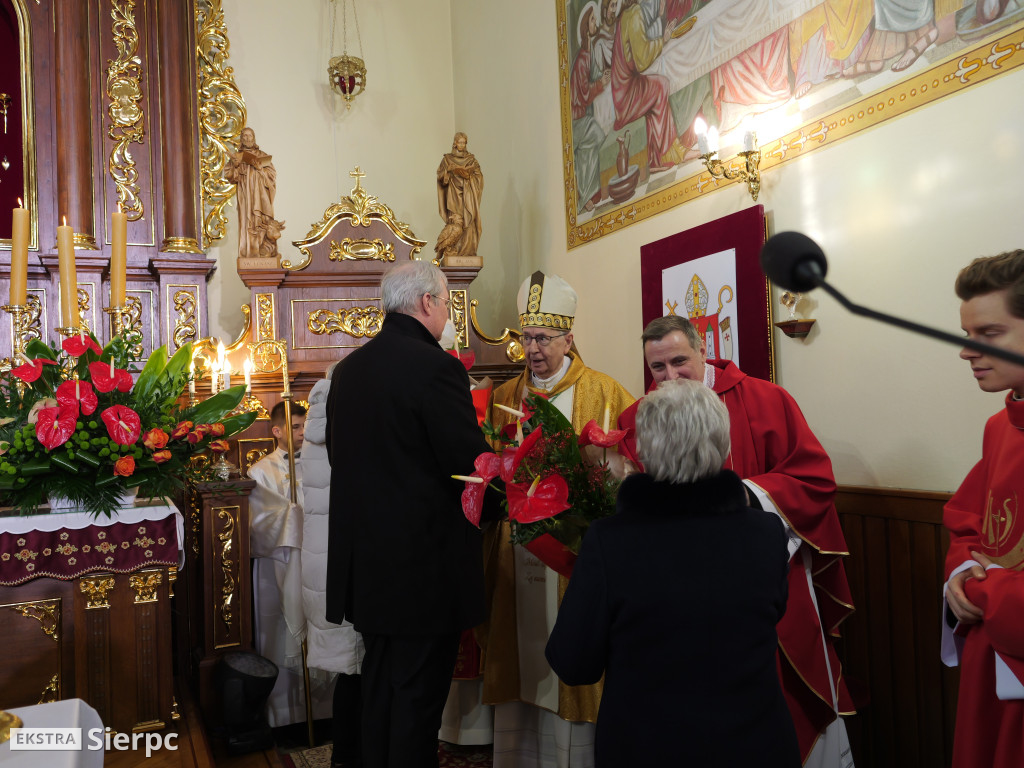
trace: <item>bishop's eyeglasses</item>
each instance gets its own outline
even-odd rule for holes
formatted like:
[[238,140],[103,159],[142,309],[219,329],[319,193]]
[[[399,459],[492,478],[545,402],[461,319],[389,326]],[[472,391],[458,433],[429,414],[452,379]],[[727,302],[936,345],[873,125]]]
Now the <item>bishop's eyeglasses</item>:
[[553,339],[565,336],[566,333],[551,335],[546,335],[542,334],[533,336],[524,333],[521,337],[520,341],[522,346],[525,348],[534,342],[541,347],[547,347]]

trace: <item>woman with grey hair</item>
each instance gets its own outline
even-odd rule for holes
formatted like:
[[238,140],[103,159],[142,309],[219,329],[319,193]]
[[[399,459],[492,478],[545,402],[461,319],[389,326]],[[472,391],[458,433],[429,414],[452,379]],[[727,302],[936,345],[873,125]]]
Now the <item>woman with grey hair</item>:
[[774,515],[748,508],[743,484],[734,472],[722,469],[730,450],[728,411],[713,391],[698,382],[683,379],[665,382],[643,400],[637,415],[637,443],[646,472],[628,476],[619,490],[616,515],[593,522],[587,533],[545,652],[558,677],[569,685],[592,684],[605,677],[595,737],[595,766],[652,765],[705,765],[799,768],[801,761],[795,732],[776,671],[776,624],[786,610],[788,544],[782,523]]

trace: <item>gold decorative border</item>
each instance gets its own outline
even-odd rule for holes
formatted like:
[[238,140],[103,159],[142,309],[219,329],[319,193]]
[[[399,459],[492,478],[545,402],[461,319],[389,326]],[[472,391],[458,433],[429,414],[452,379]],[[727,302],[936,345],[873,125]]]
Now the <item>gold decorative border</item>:
[[[239,463],[243,477],[248,477],[249,470],[254,464],[275,449],[276,443],[275,439],[271,437],[265,438],[241,439],[238,442],[238,448],[241,459]],[[269,419],[269,413],[266,418]]]
[[[1006,73],[1024,64],[1024,28],[1019,28],[996,40],[968,50],[961,49],[950,59],[928,69],[913,73],[897,84],[810,122],[761,147],[761,173],[837,142],[891,119],[955,94],[969,87]],[[622,206],[577,225],[575,177],[569,86],[569,49],[565,2],[557,2],[562,136],[567,245],[570,250],[698,198],[732,182],[713,179],[705,170],[641,198],[629,201]]]
[[196,342],[201,338],[201,317],[199,312],[200,290],[198,285],[174,284],[168,284],[166,288],[167,292],[167,298],[165,314],[166,318],[167,335],[176,350],[180,348],[189,341]]
[[[223,527],[216,535],[213,543],[215,563],[220,567],[223,577],[221,589],[219,613],[226,632],[231,633],[234,618],[233,607],[237,585],[234,573],[235,562],[232,557],[234,538],[240,506],[215,508],[211,510],[214,516],[223,521]],[[217,644],[214,648],[221,648],[239,644],[236,641],[224,644]]]
[[464,289],[449,289],[450,307],[450,315],[456,331],[456,340],[460,348],[465,348],[469,346],[469,341],[467,317],[468,303],[468,292]]
[[118,52],[117,60],[108,60],[106,94],[109,99],[108,114],[111,120],[107,135],[114,143],[108,163],[109,174],[117,189],[121,209],[130,221],[141,220],[144,215],[144,206],[140,197],[139,174],[129,146],[133,143],[143,144],[145,132],[143,121],[144,112],[140,104],[142,99],[141,80],[141,60],[138,55],[139,37],[134,16],[136,0],[111,0],[111,12],[113,39]]
[[350,238],[346,237],[339,242],[331,240],[330,245],[329,261],[358,260],[375,260],[392,262],[396,260],[393,244],[383,242],[381,238],[374,238],[372,241],[366,238]]
[[307,324],[308,329],[315,335],[328,335],[339,332],[357,338],[372,338],[380,332],[384,318],[384,313],[379,307],[371,305],[364,307],[353,307],[334,312],[327,309],[317,309],[309,314]]
[[276,328],[275,297],[273,293],[257,293],[256,298],[256,342],[277,338]]
[[221,0],[196,0],[195,15],[197,47],[198,107],[200,135],[200,182],[204,213],[203,230],[208,246],[225,237],[228,220],[224,209],[235,194],[235,185],[225,180],[223,171],[230,153],[237,151],[241,132],[247,121],[247,112],[244,100],[234,80],[232,67],[228,66],[230,43],[228,37]]
[[30,618],[40,622],[41,628],[44,634],[59,643],[61,636],[61,627],[62,607],[60,598],[9,604],[1,606],[16,612],[26,618]]
[[[22,151],[23,183],[26,197],[25,204],[30,210],[30,234],[28,248],[36,251],[40,249],[39,230],[39,206],[35,156],[35,134],[34,87],[33,78],[30,24],[26,0],[12,0],[16,21],[18,38],[21,42],[20,51],[21,105],[23,146]],[[0,239],[0,250],[11,250],[12,245],[11,239]]]

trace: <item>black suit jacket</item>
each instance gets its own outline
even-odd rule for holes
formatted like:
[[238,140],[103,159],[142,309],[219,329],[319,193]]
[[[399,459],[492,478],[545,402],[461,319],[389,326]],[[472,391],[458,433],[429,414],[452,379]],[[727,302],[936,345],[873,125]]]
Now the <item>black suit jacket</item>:
[[736,474],[726,471],[714,477],[683,486],[655,481],[647,474],[629,476],[620,488],[616,515],[593,522],[586,535],[547,647],[547,659],[560,678],[569,685],[594,683],[605,673],[605,683],[597,723],[595,750],[596,766],[753,766],[799,768],[801,761],[794,728],[779,683],[776,666],[776,624],[784,613],[787,595],[787,542],[782,523],[773,514],[746,508],[743,484]]
[[435,634],[459,631],[479,624],[485,617],[481,532],[466,520],[461,509],[462,483],[452,479],[451,474],[471,474],[476,456],[490,449],[477,423],[466,372],[461,362],[442,350],[424,326],[412,316],[390,312],[377,336],[342,360],[334,373],[327,404],[327,443],[332,472],[330,495],[326,617],[335,623],[347,618],[362,632],[388,634]]

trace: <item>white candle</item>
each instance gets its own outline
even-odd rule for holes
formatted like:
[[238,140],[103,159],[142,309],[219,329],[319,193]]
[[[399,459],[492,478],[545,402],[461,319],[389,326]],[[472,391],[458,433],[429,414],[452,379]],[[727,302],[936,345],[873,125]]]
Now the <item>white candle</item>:
[[27,252],[29,236],[30,220],[29,212],[18,198],[18,208],[13,209],[12,218],[12,236],[10,300],[10,305],[21,306],[26,305],[27,287]]
[[744,135],[744,151],[749,152],[754,152],[756,145],[756,137],[754,131],[746,131]]
[[252,359],[246,358],[243,365],[245,384],[247,394],[251,392],[251,374],[253,367]]
[[189,375],[188,390],[190,395],[195,395],[195,381],[194,377],[195,373],[194,365],[194,361],[190,362]]
[[219,380],[219,367],[215,363],[211,363],[210,369],[211,383],[211,395],[216,394],[217,392],[217,387]]
[[217,366],[218,370],[223,370],[225,366],[226,351],[224,346],[222,342],[218,344],[217,359]]
[[702,118],[698,117],[694,123],[694,130],[697,135],[699,152],[702,155],[710,154],[707,136],[707,126],[705,122]]
[[72,227],[66,224],[66,216],[62,225],[57,227],[58,258],[59,262],[61,321],[65,328],[80,326],[77,293],[77,285]]
[[713,126],[708,130],[707,137],[709,152],[714,153],[718,152],[719,142],[719,136],[718,129]]
[[223,389],[227,389],[230,388],[230,366],[225,365],[222,371],[223,379]]

